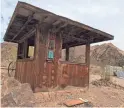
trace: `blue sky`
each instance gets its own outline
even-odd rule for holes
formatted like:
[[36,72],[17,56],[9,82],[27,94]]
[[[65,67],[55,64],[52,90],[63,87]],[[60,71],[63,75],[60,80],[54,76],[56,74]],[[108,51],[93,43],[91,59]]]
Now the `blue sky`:
[[[19,0],[21,1],[26,2],[39,7],[43,9],[45,9],[52,12],[69,18],[80,22],[88,25],[106,32],[111,34],[115,36],[114,39],[114,40],[108,42],[112,42],[115,45],[122,50],[124,50],[124,0]],[[7,27],[12,15],[18,1],[18,0],[2,0],[1,3],[1,30],[0,28],[1,36],[0,40],[3,41],[2,39],[7,28]]]

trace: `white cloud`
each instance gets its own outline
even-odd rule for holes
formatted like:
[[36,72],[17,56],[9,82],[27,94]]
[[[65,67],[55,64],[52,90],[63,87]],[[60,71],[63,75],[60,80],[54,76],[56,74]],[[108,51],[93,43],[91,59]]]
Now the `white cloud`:
[[78,7],[77,10],[82,14],[88,15],[86,14],[91,15],[96,15],[98,17],[106,17],[115,15],[120,14],[122,13],[120,9],[121,8],[111,6],[107,5],[109,6],[105,5],[107,6],[102,5],[104,6],[100,5],[94,5],[90,4],[90,5],[83,7]]
[[[59,15],[61,15],[83,23],[99,29],[114,35],[115,36],[115,40],[113,41],[112,42],[118,47],[124,50],[124,43],[123,45],[124,39],[124,0],[20,0],[31,4],[47,10],[55,13]],[[7,27],[10,19],[8,18],[12,16],[13,12],[18,1],[19,0],[2,0],[2,9],[1,13],[4,19],[1,23],[2,27],[1,34],[3,38],[3,34],[4,34]]]

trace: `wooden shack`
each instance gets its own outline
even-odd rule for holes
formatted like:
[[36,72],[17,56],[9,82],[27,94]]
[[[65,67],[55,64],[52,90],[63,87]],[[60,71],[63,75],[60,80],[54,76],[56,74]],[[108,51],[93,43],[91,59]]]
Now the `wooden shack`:
[[[58,85],[63,85],[61,84],[76,86],[85,87],[83,86],[88,86],[89,82],[89,75],[90,53],[90,44],[93,43],[105,41],[114,39],[113,38],[113,36],[109,34],[93,28],[75,21],[73,21],[67,18],[62,17],[47,11],[31,5],[23,2],[18,2],[4,37],[4,41],[18,43],[18,51],[17,56],[16,67],[15,78],[21,82],[22,83],[29,83],[31,86],[33,90],[37,87],[55,87]],[[86,50],[85,54],[86,56],[85,63],[80,63],[70,62],[69,59],[69,48],[77,46],[81,46],[79,45],[84,45],[86,46]],[[65,61],[62,61],[61,58],[62,49],[66,49],[66,56]]]

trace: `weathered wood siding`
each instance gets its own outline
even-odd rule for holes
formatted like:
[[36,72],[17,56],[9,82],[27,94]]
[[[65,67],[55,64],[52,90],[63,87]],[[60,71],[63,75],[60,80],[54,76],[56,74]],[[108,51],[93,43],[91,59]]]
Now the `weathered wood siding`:
[[62,74],[61,75],[62,78],[64,74],[68,76],[68,80],[67,83],[66,81],[67,85],[78,86],[83,87],[87,85],[88,85],[89,76],[88,67],[87,65],[83,64],[77,64],[73,63],[61,62],[59,66],[59,70],[58,74]]
[[22,83],[27,83],[31,84],[32,89],[34,89],[34,87],[38,84],[39,80],[38,78],[39,76],[37,69],[37,66],[35,65],[37,65],[35,61],[34,60],[30,61],[31,60],[27,61],[22,61],[24,60],[20,61],[22,60],[16,62],[16,71],[15,78],[21,82]]
[[[31,85],[32,89],[34,89],[39,86],[42,87],[53,87],[57,86],[58,83],[59,85],[59,79],[66,73],[68,77],[69,75],[69,80],[67,83],[68,85],[79,86],[84,86],[88,85],[89,77],[88,69],[89,65],[89,59],[85,60],[87,61],[87,64],[84,65],[80,64],[76,64],[64,62],[59,61],[60,57],[61,59],[62,43],[61,34],[55,34],[55,46],[54,59],[52,60],[48,60],[47,57],[48,48],[47,50],[48,44],[48,30],[46,31],[38,25],[36,34],[35,55],[33,60],[27,60],[25,59],[21,60],[17,60],[16,67],[16,71],[15,78],[19,80],[22,83],[28,83]],[[87,53],[87,57],[89,56]]]
[[51,61],[47,60],[47,56],[48,38],[48,30],[44,31],[43,28],[41,28],[38,24],[37,29],[36,36],[36,40],[35,55],[33,60],[17,60],[16,67],[16,73],[15,78],[19,80],[20,82],[25,83],[25,82],[30,83],[33,89],[39,86],[44,87],[42,86],[49,87],[53,87],[57,86],[57,77],[58,65],[58,61],[61,57],[61,50],[62,42],[60,34],[55,34],[55,47],[54,60]]

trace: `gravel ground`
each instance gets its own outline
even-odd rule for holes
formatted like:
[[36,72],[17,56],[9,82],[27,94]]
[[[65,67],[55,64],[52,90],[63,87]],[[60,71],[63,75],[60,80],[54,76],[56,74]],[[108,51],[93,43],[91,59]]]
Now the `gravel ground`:
[[106,107],[119,107],[123,105],[124,101],[124,90],[120,89],[118,89],[110,87],[104,87],[106,86],[99,87],[91,85],[90,86],[89,90],[84,90],[83,88],[77,89],[76,87],[72,87],[71,90],[67,89],[69,90],[64,90],[51,92],[47,93],[49,92],[41,93],[42,92],[36,93],[35,92],[35,96],[37,100],[37,105],[40,106],[45,107],[50,106],[54,107],[63,106],[64,108],[63,102],[65,102],[67,100],[72,99],[76,99],[81,98],[85,99],[89,101],[94,105],[92,106],[99,107],[97,106]]
[[[69,86],[62,90],[62,89],[57,88],[53,90],[52,91],[52,88],[50,92],[44,92],[34,93],[36,102],[36,107],[65,107],[65,105],[63,104],[66,100],[73,99],[77,99],[82,98],[87,100],[90,101],[93,106],[96,107],[100,106],[101,107],[124,107],[124,90],[119,88],[119,87],[116,88],[112,86],[102,86],[104,85],[97,86],[93,85],[90,83],[89,90],[88,88],[84,88],[78,87]],[[93,81],[101,79],[100,78],[100,76],[96,75],[90,75],[90,82],[93,82]],[[123,85],[124,79],[113,78],[115,79],[111,81],[115,82],[116,79],[116,83],[120,85]],[[6,72],[3,74],[1,74],[2,80],[3,81],[6,77]],[[78,105],[77,106],[81,107],[84,105]],[[3,84],[3,82],[0,83]],[[2,92],[4,92],[3,90]]]
[[[37,105],[40,106],[45,107],[49,106],[56,107],[65,107],[65,105],[63,103],[67,100],[71,99],[75,99],[82,98],[87,100],[91,102],[91,104],[95,107],[124,107],[124,89],[121,88],[117,86],[118,87],[112,86],[107,86],[106,84],[100,83],[102,85],[96,86],[91,84],[91,82],[98,80],[98,84],[100,81],[100,75],[90,75],[90,85],[88,90],[88,88],[84,88],[69,86],[64,89],[65,90],[60,90],[52,92],[43,92],[35,93],[35,96],[37,100]],[[124,82],[124,80],[122,79],[115,78],[111,81],[114,82],[110,85],[113,85],[113,83],[120,85]],[[77,107],[81,107],[84,105],[77,105]],[[109,83],[108,85],[110,84],[110,81]]]

